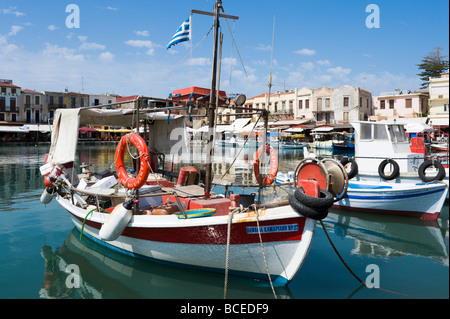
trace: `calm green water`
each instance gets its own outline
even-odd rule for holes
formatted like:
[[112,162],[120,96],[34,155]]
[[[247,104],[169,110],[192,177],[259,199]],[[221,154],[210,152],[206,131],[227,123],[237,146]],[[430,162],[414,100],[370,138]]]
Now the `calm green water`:
[[[133,259],[107,250],[83,237],[82,242],[67,213],[54,201],[45,207],[39,201],[44,187],[39,168],[44,162],[44,155],[48,150],[48,146],[0,146],[0,153],[0,292],[0,298],[168,298],[219,298],[223,298],[224,275],[181,269]],[[278,298],[302,299],[317,298],[345,299],[350,298],[386,299],[397,298],[449,298],[449,244],[448,225],[449,207],[447,202],[438,221],[433,223],[399,217],[377,216],[332,210],[323,222],[334,244],[352,270],[364,281],[374,271],[365,269],[376,266],[379,270],[379,285],[384,290],[364,288],[348,271],[336,255],[319,223],[308,258],[293,281],[286,288],[276,289]],[[228,286],[228,298],[274,298],[271,289],[254,281],[231,277]],[[113,161],[115,146],[82,146],[78,160],[94,164],[90,169],[100,171],[108,168]],[[302,152],[292,151],[280,153],[281,171],[293,170],[302,156]],[[68,288],[66,284],[66,267],[69,263],[78,265],[81,277],[80,288]],[[245,157],[231,174],[241,177],[251,176]],[[218,157],[215,169],[220,171],[225,163],[230,163],[229,155],[224,151]]]

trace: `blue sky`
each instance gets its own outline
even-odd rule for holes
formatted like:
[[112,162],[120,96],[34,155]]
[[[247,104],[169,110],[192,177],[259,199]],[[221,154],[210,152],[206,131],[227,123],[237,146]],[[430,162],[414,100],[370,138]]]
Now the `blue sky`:
[[[449,43],[449,2],[445,0],[420,1],[388,0],[306,0],[223,0],[225,13],[239,16],[238,22],[229,21],[230,28],[235,30],[235,38],[247,76],[234,47],[226,21],[222,19],[221,26],[224,37],[222,69],[220,88],[230,93],[244,93],[249,97],[266,92],[268,87],[257,83],[267,83],[270,67],[273,22],[275,16],[275,33],[273,67],[273,90],[307,87],[318,88],[323,86],[338,87],[345,84],[366,88],[374,95],[397,88],[413,90],[419,88],[417,63],[436,46],[444,47],[443,54],[448,55]],[[72,91],[96,94],[110,93],[126,95],[142,94],[157,97],[167,97],[172,90],[190,86],[210,87],[212,47],[212,32],[189,56],[190,45],[184,42],[166,51],[166,45],[179,26],[190,14],[191,9],[213,11],[214,0],[118,1],[0,0],[0,78],[12,79],[21,88],[62,91],[66,88]],[[213,24],[212,17],[193,15],[192,45],[197,46]],[[68,28],[66,6],[72,3],[78,5],[80,12],[80,28]],[[370,3],[379,7],[380,28],[366,28],[366,18],[372,13],[365,10]]]

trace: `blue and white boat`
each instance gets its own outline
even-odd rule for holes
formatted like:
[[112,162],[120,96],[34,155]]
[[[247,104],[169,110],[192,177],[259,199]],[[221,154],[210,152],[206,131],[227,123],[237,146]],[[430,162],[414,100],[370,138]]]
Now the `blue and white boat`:
[[348,210],[352,210],[371,213],[378,213],[414,217],[427,220],[436,220],[439,215],[446,198],[448,190],[447,185],[441,182],[423,183],[392,183],[384,182],[350,181],[346,193],[341,200],[337,201],[333,206],[335,208],[344,208]]

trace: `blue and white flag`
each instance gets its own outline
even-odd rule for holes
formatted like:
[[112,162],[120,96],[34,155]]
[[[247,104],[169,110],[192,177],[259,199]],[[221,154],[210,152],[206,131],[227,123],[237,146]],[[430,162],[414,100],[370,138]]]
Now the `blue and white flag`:
[[172,46],[178,44],[178,43],[190,40],[191,32],[191,17],[190,17],[184,21],[178,29],[167,46],[167,50],[168,49]]

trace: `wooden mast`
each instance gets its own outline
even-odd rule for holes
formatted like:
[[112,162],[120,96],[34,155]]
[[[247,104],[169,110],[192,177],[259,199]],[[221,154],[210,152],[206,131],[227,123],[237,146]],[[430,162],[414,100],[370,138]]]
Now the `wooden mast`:
[[219,9],[221,6],[221,0],[216,0],[214,7],[214,39],[213,54],[212,71],[212,75],[210,97],[208,112],[208,120],[209,128],[208,132],[207,155],[206,169],[205,184],[205,197],[210,197],[213,175],[212,169],[213,155],[214,150],[213,145],[214,141],[215,121],[215,101],[217,69],[217,54],[218,42],[219,18]]
[[217,72],[218,41],[219,37],[219,17],[230,18],[236,21],[239,17],[222,14],[220,14],[220,10],[223,10],[221,0],[216,0],[214,7],[214,13],[207,12],[196,10],[191,10],[192,13],[214,16],[214,39],[213,54],[212,73],[210,97],[208,109],[208,123],[209,128],[208,132],[207,155],[205,185],[205,197],[209,198],[212,186],[212,180],[214,175],[212,171],[213,154],[214,150],[214,138],[215,124],[216,98]]

